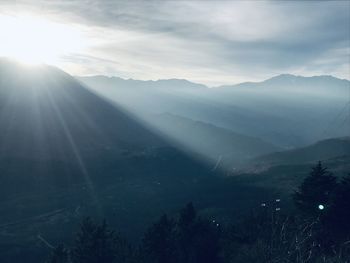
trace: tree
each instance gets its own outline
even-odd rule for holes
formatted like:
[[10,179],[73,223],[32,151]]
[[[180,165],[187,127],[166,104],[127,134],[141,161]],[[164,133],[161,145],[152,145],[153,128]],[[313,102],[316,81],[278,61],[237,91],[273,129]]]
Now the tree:
[[320,215],[321,210],[328,210],[330,205],[332,195],[337,185],[336,178],[329,172],[327,168],[323,167],[320,161],[312,170],[307,178],[305,178],[299,189],[295,192],[293,197],[296,205],[304,214],[313,217]]
[[90,218],[86,218],[82,223],[80,227],[80,231],[77,235],[75,245],[72,250],[72,263],[102,263],[126,262],[130,256],[129,247],[125,241],[121,238],[113,231],[109,229],[105,221],[100,225],[93,222]]
[[197,215],[196,211],[192,203],[190,202],[180,211],[180,215],[178,224],[181,228],[185,228],[189,227],[195,222]]
[[177,226],[177,234],[180,262],[185,263],[214,263],[219,262],[219,254],[220,250],[219,241],[219,233],[218,226],[207,220],[202,219],[198,217],[195,209],[192,203],[188,203],[185,208],[181,210]]
[[146,262],[163,263],[168,263],[177,262],[176,253],[176,249],[175,238],[174,234],[175,226],[174,222],[170,219],[168,219],[167,215],[163,215],[158,222],[157,222],[147,231],[143,240],[143,250],[142,252]]
[[196,220],[197,214],[196,216],[196,212],[192,203],[188,203],[185,208],[183,208],[180,212],[180,216],[178,220],[177,227],[177,238],[179,246],[179,252],[178,250],[180,261],[185,263],[188,262],[193,255],[190,254],[194,251],[192,251],[191,247],[193,244],[195,234],[194,232],[195,228],[194,228]]
[[220,234],[219,227],[211,222],[198,217],[192,203],[189,203],[185,208],[181,210],[179,218],[176,221],[169,219],[165,214],[147,231],[143,240],[142,249],[142,257],[145,262],[160,263],[215,263],[219,262],[219,255],[220,249],[219,242]]
[[61,244],[59,245],[53,249],[52,253],[49,258],[46,262],[49,263],[68,263],[69,261],[69,255],[68,251],[63,244]]

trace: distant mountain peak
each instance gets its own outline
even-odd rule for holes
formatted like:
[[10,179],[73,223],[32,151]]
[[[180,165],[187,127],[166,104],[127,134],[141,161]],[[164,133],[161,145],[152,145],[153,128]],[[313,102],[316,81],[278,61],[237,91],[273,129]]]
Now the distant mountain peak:
[[303,84],[305,83],[310,84],[315,83],[313,84],[325,83],[327,82],[331,84],[334,83],[338,83],[342,85],[349,85],[350,81],[346,79],[342,79],[335,77],[331,75],[324,75],[306,76],[296,75],[285,73],[284,74],[280,74],[267,79],[262,81],[250,82],[244,82],[232,85],[224,85],[216,87],[221,88],[244,87],[258,87],[262,85],[274,85]]
[[97,76],[77,76],[76,78],[82,81],[87,83],[95,81],[108,81],[111,85],[113,81],[118,82],[118,84],[124,83],[125,84],[138,84],[147,87],[151,85],[157,87],[167,88],[186,89],[208,88],[208,87],[202,84],[192,82],[186,79],[182,79],[174,78],[169,79],[147,80],[142,80],[130,79],[132,78],[126,79],[112,76],[112,77],[100,75],[95,75]]
[[286,74],[281,74],[270,78],[262,82],[264,83],[268,82],[281,81],[287,81],[306,80],[343,80],[348,81],[348,80],[335,77],[331,75],[322,75],[306,76],[296,75],[285,73]]

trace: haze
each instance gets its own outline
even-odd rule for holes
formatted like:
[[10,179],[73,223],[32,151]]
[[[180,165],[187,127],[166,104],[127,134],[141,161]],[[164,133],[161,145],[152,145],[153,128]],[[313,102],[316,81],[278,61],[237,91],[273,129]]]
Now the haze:
[[[327,74],[342,78],[348,78],[349,70],[349,27],[350,1],[293,1],[280,3],[276,1],[122,1],[11,1],[5,0],[0,2],[0,30],[1,34],[0,55],[13,57],[26,62],[45,62],[59,67],[73,75],[105,75],[146,80],[177,78],[186,79],[211,86],[261,80],[283,73],[289,73],[306,76]],[[20,37],[13,37],[13,31],[21,32]],[[18,51],[17,46],[26,43],[25,47]],[[55,46],[59,41],[60,47]]]

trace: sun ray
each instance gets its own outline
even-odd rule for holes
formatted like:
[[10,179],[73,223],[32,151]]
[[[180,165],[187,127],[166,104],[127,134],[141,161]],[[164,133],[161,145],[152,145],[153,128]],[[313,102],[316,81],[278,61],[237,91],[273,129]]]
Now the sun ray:
[[93,181],[91,180],[89,172],[81,155],[79,149],[76,144],[73,136],[68,127],[64,118],[61,113],[60,109],[56,103],[54,98],[51,94],[49,88],[47,91],[48,98],[53,108],[62,128],[68,144],[70,145],[72,151],[76,162],[84,178],[85,184],[86,187],[95,207],[96,211],[98,215],[102,215],[102,210],[94,185]]

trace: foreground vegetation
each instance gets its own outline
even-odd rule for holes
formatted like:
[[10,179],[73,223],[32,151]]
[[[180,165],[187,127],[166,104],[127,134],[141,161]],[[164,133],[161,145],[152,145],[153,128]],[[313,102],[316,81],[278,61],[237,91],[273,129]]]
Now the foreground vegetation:
[[350,175],[338,180],[320,163],[315,166],[296,192],[292,196],[296,208],[288,213],[282,212],[279,199],[261,205],[260,211],[256,211],[240,223],[224,226],[214,220],[210,220],[197,215],[195,208],[191,203],[181,210],[177,218],[170,218],[165,214],[147,230],[139,246],[133,246],[125,239],[109,228],[105,222],[99,224],[88,218],[82,222],[74,244],[71,248],[67,248],[63,245],[59,245],[53,249],[46,263],[131,263],[135,262],[146,263],[197,263],[270,262],[311,262],[350,262],[350,196]]

